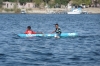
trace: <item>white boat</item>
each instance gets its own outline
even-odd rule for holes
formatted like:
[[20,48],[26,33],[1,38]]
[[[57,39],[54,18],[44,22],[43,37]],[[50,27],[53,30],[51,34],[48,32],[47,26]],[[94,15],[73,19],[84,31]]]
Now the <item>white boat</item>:
[[21,14],[25,14],[26,12],[25,11],[21,11]]
[[21,9],[21,12],[19,13],[24,14],[26,13],[26,9]]
[[74,9],[71,11],[67,12],[67,14],[81,14],[82,12],[80,8],[76,8],[78,9]]

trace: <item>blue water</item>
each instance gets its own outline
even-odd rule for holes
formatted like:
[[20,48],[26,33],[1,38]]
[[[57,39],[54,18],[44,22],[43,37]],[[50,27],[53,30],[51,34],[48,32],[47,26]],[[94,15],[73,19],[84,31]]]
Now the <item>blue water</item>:
[[[0,66],[100,66],[100,16],[99,14],[91,15],[76,15],[58,14],[36,14],[0,14]],[[26,29],[27,26],[30,25],[34,31],[38,32],[37,31],[45,33],[50,33],[55,29],[54,26],[55,23],[58,23],[63,33],[68,32],[66,33],[74,32],[78,33],[78,36],[76,37],[69,37],[57,39],[53,37],[52,38],[46,37],[42,37],[24,38],[18,37],[17,34],[24,33]]]

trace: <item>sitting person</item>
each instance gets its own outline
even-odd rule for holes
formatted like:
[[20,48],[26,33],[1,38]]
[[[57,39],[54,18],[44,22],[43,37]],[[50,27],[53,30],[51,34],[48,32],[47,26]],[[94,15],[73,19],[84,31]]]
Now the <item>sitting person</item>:
[[25,34],[36,34],[36,31],[35,33],[32,29],[31,31],[31,26],[28,26],[26,32],[25,30]]
[[60,38],[61,34],[61,30],[58,24],[55,24],[55,30],[51,33],[54,33],[55,31],[56,35],[55,37]]

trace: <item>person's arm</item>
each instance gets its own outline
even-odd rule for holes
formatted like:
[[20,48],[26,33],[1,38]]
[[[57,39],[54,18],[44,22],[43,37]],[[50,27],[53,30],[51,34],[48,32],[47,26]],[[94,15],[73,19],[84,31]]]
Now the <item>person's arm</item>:
[[23,33],[26,34],[27,34],[27,30]]
[[36,34],[36,32],[32,31],[32,34]]
[[41,32],[35,32],[38,34],[44,34]]
[[55,29],[54,31],[51,33],[55,33]]

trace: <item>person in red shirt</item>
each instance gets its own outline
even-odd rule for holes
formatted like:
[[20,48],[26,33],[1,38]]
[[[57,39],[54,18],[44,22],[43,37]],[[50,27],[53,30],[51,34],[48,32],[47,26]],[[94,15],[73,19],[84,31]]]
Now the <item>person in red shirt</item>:
[[25,30],[25,34],[36,34],[36,31],[35,33],[32,29],[31,31],[31,26],[28,26],[26,32]]

